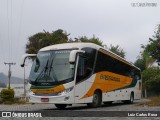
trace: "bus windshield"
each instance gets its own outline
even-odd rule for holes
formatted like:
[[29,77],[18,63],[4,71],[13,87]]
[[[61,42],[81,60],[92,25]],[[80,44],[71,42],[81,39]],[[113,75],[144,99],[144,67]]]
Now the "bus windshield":
[[46,82],[55,83],[60,83],[65,81],[72,80],[74,75],[74,64],[70,64],[69,62],[69,58],[71,50],[59,50],[55,51],[42,51],[38,53],[36,58],[33,63],[30,74],[29,79],[31,82],[42,83]]

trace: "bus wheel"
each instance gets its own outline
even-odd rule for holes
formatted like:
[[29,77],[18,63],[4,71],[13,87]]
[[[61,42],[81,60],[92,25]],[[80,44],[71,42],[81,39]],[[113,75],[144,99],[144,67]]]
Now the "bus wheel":
[[133,91],[130,95],[130,100],[124,100],[123,103],[128,104],[132,104],[134,100],[134,94]]
[[133,103],[134,99],[134,94],[132,93],[131,92],[130,99],[128,102],[131,104]]
[[67,104],[55,104],[55,105],[58,109],[62,109],[66,108]]
[[92,103],[86,104],[90,107],[94,107],[95,108],[101,106],[102,100],[102,95],[100,91],[95,91],[95,94],[94,92]]

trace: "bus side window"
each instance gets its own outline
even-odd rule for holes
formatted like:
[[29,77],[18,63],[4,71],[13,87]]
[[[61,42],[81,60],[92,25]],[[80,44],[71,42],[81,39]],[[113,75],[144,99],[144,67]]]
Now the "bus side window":
[[141,79],[140,71],[134,68],[132,70],[132,78],[136,81]]
[[135,70],[135,75],[138,81],[139,80],[141,79],[141,75],[139,70]]

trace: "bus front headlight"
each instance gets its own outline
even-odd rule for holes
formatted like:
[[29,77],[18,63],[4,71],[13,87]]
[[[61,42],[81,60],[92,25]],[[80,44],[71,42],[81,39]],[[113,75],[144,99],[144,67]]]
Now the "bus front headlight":
[[58,93],[58,95],[61,95],[66,94],[73,90],[73,87],[69,87],[71,88],[68,88]]

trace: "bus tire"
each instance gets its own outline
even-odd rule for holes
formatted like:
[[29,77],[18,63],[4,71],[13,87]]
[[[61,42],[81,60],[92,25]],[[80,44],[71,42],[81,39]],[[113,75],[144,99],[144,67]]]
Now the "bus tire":
[[92,108],[100,107],[102,102],[102,95],[100,91],[95,91],[93,97],[92,103],[88,103],[88,105],[87,103],[88,107],[94,107]]
[[130,96],[130,100],[128,102],[129,104],[133,104],[134,98],[134,93],[132,92]]
[[134,100],[134,94],[133,91],[130,95],[130,100],[124,100],[123,103],[128,104],[132,104]]
[[58,109],[62,109],[66,108],[67,104],[55,104],[55,105]]

